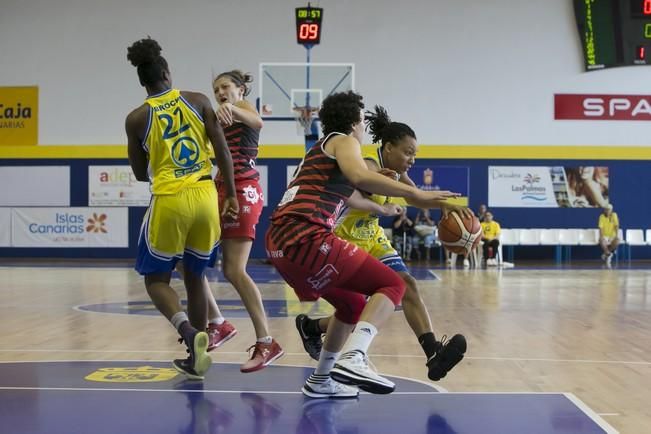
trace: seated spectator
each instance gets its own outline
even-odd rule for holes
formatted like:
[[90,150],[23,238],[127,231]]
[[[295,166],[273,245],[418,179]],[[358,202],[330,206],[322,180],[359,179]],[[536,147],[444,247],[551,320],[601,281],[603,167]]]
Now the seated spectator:
[[423,243],[425,250],[425,259],[429,261],[430,259],[430,253],[438,235],[438,229],[434,220],[431,218],[429,209],[420,209],[418,212],[414,221],[414,229],[415,235],[413,238],[413,242],[417,249],[419,258],[420,258],[420,251],[419,247],[421,242]]
[[481,204],[478,209],[478,213],[477,216],[479,221],[482,222],[484,221],[486,212],[487,212],[487,207],[485,204]]
[[392,243],[394,248],[401,253],[403,259],[407,261],[411,259],[412,245],[414,223],[407,215],[406,208],[403,208],[402,212],[395,217],[392,225],[393,229]]
[[610,265],[612,258],[615,253],[620,241],[618,238],[619,223],[617,213],[613,212],[613,208],[612,204],[607,204],[600,215],[598,223],[600,234],[599,241],[602,251],[602,260],[606,261],[607,265]]
[[492,213],[488,210],[485,214],[485,220],[481,223],[483,234],[482,233],[483,249],[483,255],[486,261],[486,265],[491,266],[496,266],[497,264],[496,256],[498,249],[500,232],[501,228],[498,222],[494,221]]

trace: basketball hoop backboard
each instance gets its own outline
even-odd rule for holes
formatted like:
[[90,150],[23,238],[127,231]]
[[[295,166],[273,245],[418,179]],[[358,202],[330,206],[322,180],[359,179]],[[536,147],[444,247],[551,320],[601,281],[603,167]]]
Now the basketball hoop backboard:
[[333,93],[354,90],[354,64],[316,63],[260,63],[258,109],[262,119],[296,121],[296,109],[311,109],[316,115],[323,99]]

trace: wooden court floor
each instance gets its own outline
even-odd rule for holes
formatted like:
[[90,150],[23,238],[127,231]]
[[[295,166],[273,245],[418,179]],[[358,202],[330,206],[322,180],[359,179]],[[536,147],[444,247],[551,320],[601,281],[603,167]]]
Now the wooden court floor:
[[[436,276],[419,281],[422,294],[430,310],[437,335],[464,333],[469,345],[467,356],[438,386],[454,392],[572,392],[621,433],[645,433],[651,431],[651,413],[648,402],[651,397],[651,269],[644,267],[605,269],[594,263],[585,267],[567,268],[517,266],[507,270],[432,269]],[[120,264],[99,264],[95,266],[59,263],[52,267],[44,263],[0,264],[0,316],[3,326],[0,335],[0,361],[109,360],[165,360],[184,356],[183,348],[177,344],[175,330],[160,316],[103,313],[86,310],[82,306],[148,301],[142,280],[131,268]],[[295,331],[293,315],[299,312],[327,313],[327,305],[296,304],[290,290],[267,268],[257,279],[266,302],[279,301],[280,307],[269,320],[272,332],[287,353],[276,364],[311,366],[313,362],[304,352]],[[402,314],[397,311],[371,347],[371,359],[380,372],[427,381],[423,355]],[[245,351],[255,340],[252,327],[247,317],[234,315],[238,308],[230,304],[223,311],[240,332],[236,337],[212,354],[215,362],[243,362],[247,357]],[[217,300],[237,300],[237,294],[226,282],[212,281]],[[172,283],[182,293],[180,280]]]

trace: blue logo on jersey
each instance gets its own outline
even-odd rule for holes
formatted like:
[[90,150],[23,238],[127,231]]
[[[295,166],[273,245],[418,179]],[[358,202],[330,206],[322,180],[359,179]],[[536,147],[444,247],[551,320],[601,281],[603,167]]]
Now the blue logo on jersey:
[[177,140],[172,147],[171,152],[172,159],[178,166],[186,168],[193,166],[198,159],[200,153],[198,144],[195,140],[189,137],[182,137]]

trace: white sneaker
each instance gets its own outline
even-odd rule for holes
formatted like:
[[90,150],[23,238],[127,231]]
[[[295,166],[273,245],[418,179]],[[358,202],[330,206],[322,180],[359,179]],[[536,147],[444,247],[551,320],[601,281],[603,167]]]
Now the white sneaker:
[[463,266],[464,268],[468,268],[470,267],[470,263],[468,259],[464,259],[463,262]]
[[369,366],[367,356],[362,352],[358,350],[354,350],[342,354],[329,375],[335,380],[344,384],[356,386],[367,392],[375,394],[389,394],[395,390],[395,384],[373,371]]
[[497,260],[494,258],[490,258],[486,260],[487,266],[497,266]]
[[611,253],[607,255],[606,259],[606,263],[607,265],[611,265],[612,261],[613,253]]
[[302,389],[303,394],[311,398],[327,398],[338,399],[355,398],[360,394],[357,388],[345,385],[337,382],[328,375],[318,375],[313,373],[307,380]]

